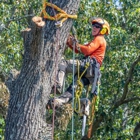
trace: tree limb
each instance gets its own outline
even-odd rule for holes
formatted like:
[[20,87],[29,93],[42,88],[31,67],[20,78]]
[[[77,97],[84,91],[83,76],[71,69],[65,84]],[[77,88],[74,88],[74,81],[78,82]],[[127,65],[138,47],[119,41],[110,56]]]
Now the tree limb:
[[[6,22],[8,23],[4,24],[6,25],[2,24],[0,26],[0,33],[2,33],[2,31],[6,29],[6,27],[7,29],[11,21],[10,20]],[[11,10],[11,20],[13,18],[16,10],[16,7],[14,5]]]
[[116,108],[120,105],[122,104],[126,97],[128,93],[128,85],[129,85],[131,81],[133,76],[133,72],[135,67],[138,63],[140,60],[140,56],[138,56],[138,57],[132,64],[129,70],[127,79],[126,80],[124,87],[123,94],[120,100],[115,103],[115,108]]
[[31,28],[27,28],[23,31],[22,32],[22,36],[24,40],[24,47],[25,51],[27,51],[28,56],[26,56],[26,58],[29,57],[33,60],[35,59],[39,59],[37,57],[39,56],[38,53],[41,53],[40,47],[43,43],[44,31],[45,23],[42,19],[41,17],[33,17],[32,19]]
[[134,98],[130,98],[123,101],[122,104],[119,105],[121,105],[126,103],[131,102],[136,100],[140,100],[140,98],[138,97],[132,97]]
[[[118,102],[117,106],[114,107],[116,108],[120,106],[120,105],[128,103],[136,100],[140,100],[140,98],[138,97],[134,97],[132,98],[131,98],[124,100],[120,102]],[[113,107],[113,109],[114,109],[114,108]]]
[[138,122],[135,127],[134,130],[133,135],[133,139],[136,140],[137,137],[138,139],[137,135],[138,136],[140,132],[140,122]]
[[[121,105],[126,103],[131,102],[136,100],[140,100],[140,98],[139,97],[135,97],[128,99],[125,100],[126,97],[128,93],[128,86],[131,81],[133,74],[134,68],[138,63],[140,60],[140,56],[138,56],[138,58],[132,63],[131,68],[130,68],[128,73],[128,77],[124,86],[124,91],[122,97],[119,101],[114,104],[114,107],[113,106],[111,110],[110,111],[110,112],[115,108],[117,108]],[[92,134],[93,136],[94,133],[98,128],[101,122],[103,121],[104,117],[103,115],[100,115],[99,119],[96,120],[93,125]],[[88,140],[87,136],[86,136],[81,140],[86,140],[87,139]]]
[[15,70],[17,69],[12,69],[10,72],[8,77],[6,81],[5,82],[5,83],[9,90],[12,90],[14,81],[16,80],[20,73],[20,71]]
[[27,15],[21,17],[17,17],[19,18],[14,17],[7,21],[7,22],[16,21],[17,19],[17,21],[22,19],[25,18],[33,17],[34,15],[35,14],[31,14]]

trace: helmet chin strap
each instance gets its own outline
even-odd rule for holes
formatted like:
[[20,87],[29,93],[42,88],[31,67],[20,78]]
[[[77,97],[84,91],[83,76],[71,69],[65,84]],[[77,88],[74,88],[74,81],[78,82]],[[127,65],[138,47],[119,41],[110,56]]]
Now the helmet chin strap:
[[101,28],[98,33],[99,36],[101,34],[99,34],[102,29],[103,28]]
[[99,34],[102,29],[102,27],[97,34],[93,36],[95,37],[99,35],[101,34]]

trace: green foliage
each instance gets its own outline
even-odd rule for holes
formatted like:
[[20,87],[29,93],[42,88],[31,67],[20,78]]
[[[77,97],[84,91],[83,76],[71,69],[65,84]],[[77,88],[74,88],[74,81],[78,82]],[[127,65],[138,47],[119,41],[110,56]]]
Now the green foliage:
[[42,2],[38,0],[34,1],[28,1],[24,0],[22,1],[12,1],[8,2],[4,1],[0,3],[0,66],[3,71],[8,72],[9,72],[9,70],[13,68],[20,69],[22,61],[23,49],[23,41],[21,35],[21,31],[23,30],[30,25],[30,21],[33,16],[35,15],[39,15],[41,11],[42,6]]
[[[123,105],[117,108],[112,109],[113,105],[116,101],[120,100],[124,91],[124,87],[127,79],[129,77],[128,72],[131,67],[132,63],[138,58],[140,51],[140,28],[139,24],[140,12],[140,8],[139,10],[140,5],[139,1],[120,1],[120,5],[115,5],[114,1],[91,1],[85,0],[81,2],[78,14],[78,20],[74,24],[77,29],[78,37],[80,43],[86,43],[91,40],[91,27],[89,22],[89,18],[93,16],[105,18],[109,22],[111,29],[111,34],[106,37],[107,43],[107,47],[106,54],[103,65],[102,64],[101,70],[102,74],[100,92],[100,98],[99,109],[96,115],[97,119],[101,114],[105,113],[104,119],[100,126],[94,135],[93,139],[99,139],[99,140],[103,139],[114,140],[118,139],[121,140],[132,139],[133,133],[134,128],[140,117],[138,112],[140,112],[140,104],[139,100],[133,101]],[[127,98],[131,99],[134,97],[139,97],[140,91],[140,72],[139,74],[140,66],[140,61],[136,67],[135,67],[131,81],[128,87],[128,91]],[[80,123],[78,120],[78,125]],[[81,136],[81,130],[80,133]]]
[[4,140],[4,131],[5,123],[4,119],[0,116],[0,140]]

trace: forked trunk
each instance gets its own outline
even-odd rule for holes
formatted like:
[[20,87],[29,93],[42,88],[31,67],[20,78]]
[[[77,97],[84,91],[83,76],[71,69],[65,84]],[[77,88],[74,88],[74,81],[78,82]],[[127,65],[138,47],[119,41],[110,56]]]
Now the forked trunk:
[[[73,19],[69,19],[65,22],[61,28],[55,28],[55,21],[48,20],[42,21],[42,18],[34,17],[32,21],[31,27],[27,29],[22,33],[24,40],[24,58],[22,67],[20,73],[14,81],[13,79],[9,85],[10,95],[8,113],[6,123],[5,140],[51,140],[52,126],[46,123],[46,105],[48,101],[52,86],[53,86],[54,82],[56,66],[58,63],[63,53],[68,35],[73,21]],[[53,0],[53,4],[55,4],[61,8],[69,14],[76,14],[79,6],[80,0]],[[50,8],[46,10],[49,14],[53,15],[54,10]]]

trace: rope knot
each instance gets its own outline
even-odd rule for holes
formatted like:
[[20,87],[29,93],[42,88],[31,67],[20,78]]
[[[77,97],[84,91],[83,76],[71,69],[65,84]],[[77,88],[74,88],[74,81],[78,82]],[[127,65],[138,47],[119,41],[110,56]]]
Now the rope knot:
[[[43,9],[41,13],[41,17],[43,15],[44,18],[50,20],[56,20],[57,21],[55,25],[58,27],[61,27],[64,21],[66,21],[68,18],[77,19],[77,15],[72,15],[68,14],[63,10],[55,5],[51,3],[47,2],[44,1],[43,4]],[[46,7],[48,6],[52,8],[53,8],[59,12],[58,14],[55,14],[55,16],[50,16],[46,11]]]

